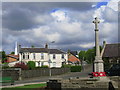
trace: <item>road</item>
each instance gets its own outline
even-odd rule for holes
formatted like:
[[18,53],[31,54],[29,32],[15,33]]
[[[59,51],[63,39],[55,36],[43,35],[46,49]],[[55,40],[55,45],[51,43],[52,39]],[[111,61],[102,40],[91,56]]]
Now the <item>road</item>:
[[65,74],[53,76],[45,76],[41,77],[33,78],[28,79],[19,81],[15,81],[15,86],[18,85],[18,86],[21,85],[31,84],[35,83],[46,82],[50,79],[53,78],[58,78],[67,79],[73,77],[81,77],[79,78],[89,77],[88,74],[88,73],[92,72],[92,65],[87,65],[89,66],[85,66],[83,71],[81,72],[70,72]]

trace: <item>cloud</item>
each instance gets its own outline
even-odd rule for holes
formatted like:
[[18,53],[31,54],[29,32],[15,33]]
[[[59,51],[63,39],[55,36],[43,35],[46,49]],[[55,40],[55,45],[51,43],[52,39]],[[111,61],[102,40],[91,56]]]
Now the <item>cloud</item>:
[[63,21],[67,21],[68,17],[67,19],[66,12],[63,10],[59,10],[59,9],[55,11],[50,12],[52,13],[50,14],[59,22]]
[[109,1],[109,2],[107,6],[108,7],[114,10],[114,11],[118,11],[118,3],[120,0],[113,0]]
[[104,22],[104,20],[102,16],[103,16],[103,13],[106,7],[107,6],[102,6],[96,10],[95,11],[93,15],[93,18],[98,17],[100,18],[101,22]]
[[94,12],[100,13],[101,18],[99,18],[104,20],[104,22],[100,23],[99,26],[100,32],[99,30],[100,36],[100,44],[105,39],[108,43],[116,42],[117,24],[116,17],[115,19],[117,12],[112,9],[106,6],[104,7],[100,6],[99,10],[91,7],[91,6],[97,4],[95,3],[88,3],[90,2],[84,3],[58,3],[54,3],[49,3],[4,3],[3,6],[3,34],[3,42],[2,40],[3,45],[3,49],[7,51],[13,51],[15,42],[17,41],[24,47],[29,47],[33,45],[37,47],[43,47],[46,42],[51,43],[49,42],[54,41],[56,42],[49,47],[56,48],[65,50],[69,49],[74,50],[84,50],[90,48],[95,45],[94,44],[94,36],[95,38],[94,31],[94,25],[92,22],[94,18],[93,17]]
[[92,43],[80,44],[79,46],[83,48],[90,48],[94,47],[94,43],[92,41]]
[[[120,0],[109,0],[105,2],[97,2],[99,3],[95,6],[98,8],[94,11],[93,17],[96,18],[94,17],[99,17],[102,23],[103,22],[105,21],[110,22],[116,22],[118,18],[117,14],[118,16],[118,11],[117,13],[118,9],[118,1],[120,1]],[[112,17],[114,18],[111,18]]]
[[[116,22],[117,24],[118,20],[118,12],[117,12],[112,9],[108,7],[107,6],[103,13],[103,16],[102,16],[105,21],[111,23],[109,22],[113,23],[111,22]],[[112,18],[111,19],[111,17],[112,17]]]

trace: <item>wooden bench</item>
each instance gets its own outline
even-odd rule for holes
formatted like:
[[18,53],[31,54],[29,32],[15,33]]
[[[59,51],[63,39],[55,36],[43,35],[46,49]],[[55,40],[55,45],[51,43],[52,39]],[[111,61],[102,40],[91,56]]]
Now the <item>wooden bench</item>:
[[0,83],[11,83],[11,85],[14,85],[14,80],[10,77],[0,77]]

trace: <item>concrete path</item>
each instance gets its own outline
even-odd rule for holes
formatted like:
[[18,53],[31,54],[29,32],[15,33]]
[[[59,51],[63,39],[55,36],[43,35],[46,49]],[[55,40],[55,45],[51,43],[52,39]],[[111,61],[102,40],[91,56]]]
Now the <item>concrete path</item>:
[[21,86],[25,85],[32,84],[44,83],[48,81],[49,79],[54,78],[60,78],[67,79],[73,77],[81,77],[82,78],[89,77],[88,74],[88,73],[92,72],[92,65],[87,65],[89,66],[84,66],[84,71],[80,72],[70,72],[65,74],[53,76],[47,76],[32,78],[28,79],[19,81],[15,81],[15,85],[9,85],[11,84],[4,86],[1,87],[12,87]]

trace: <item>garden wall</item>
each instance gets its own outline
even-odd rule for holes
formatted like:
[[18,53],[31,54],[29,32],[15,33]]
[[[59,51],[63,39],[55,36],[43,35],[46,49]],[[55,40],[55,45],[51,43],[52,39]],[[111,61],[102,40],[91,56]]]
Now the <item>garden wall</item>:
[[[16,69],[12,70],[14,69],[8,69],[0,71],[1,73],[2,71],[2,77],[11,77],[15,80],[20,80],[20,77],[22,79],[26,79],[31,78],[45,76],[49,76],[50,74],[50,69],[48,68],[37,68],[39,69],[30,70],[26,70]],[[51,70],[51,74],[52,76],[55,75],[63,74],[69,72],[70,72],[70,68],[52,68]]]

